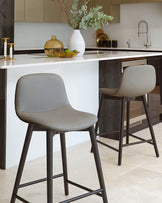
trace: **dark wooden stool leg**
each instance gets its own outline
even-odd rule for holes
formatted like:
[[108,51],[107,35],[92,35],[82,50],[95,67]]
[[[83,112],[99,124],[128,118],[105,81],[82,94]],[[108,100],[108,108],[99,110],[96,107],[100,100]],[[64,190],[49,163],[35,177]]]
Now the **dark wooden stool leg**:
[[154,147],[155,151],[156,157],[159,157],[159,153],[156,142],[154,131],[150,120],[150,116],[148,110],[145,96],[142,96],[142,99],[145,111],[148,123],[149,127],[149,128],[153,142]]
[[100,118],[101,111],[104,99],[104,95],[102,94],[101,96],[99,108],[97,118],[98,116],[98,120],[95,127],[95,133],[97,137],[97,131],[99,126]]
[[[99,127],[100,117],[102,107],[104,99],[104,94],[102,94],[101,97],[100,101],[99,108],[97,116],[98,120],[95,126],[95,135],[97,138],[97,132]],[[91,152],[93,152],[93,147],[91,147]]]
[[53,203],[53,134],[51,130],[47,130],[47,203]]
[[127,101],[127,116],[126,121],[127,119],[126,128],[126,144],[129,144],[129,132],[130,118],[130,101]]
[[98,176],[101,189],[103,189],[102,194],[103,201],[104,203],[108,203],[106,191],[105,184],[104,182],[102,169],[99,155],[97,144],[95,136],[95,132],[94,127],[92,127],[89,129],[91,141],[93,149],[95,162],[96,164],[97,172]]
[[119,141],[119,150],[118,161],[118,165],[121,165],[122,159],[122,153],[123,139],[124,124],[124,120],[125,108],[125,98],[122,98],[121,103],[122,101],[121,114],[120,128]]
[[64,181],[65,195],[68,195],[69,193],[68,181],[66,180],[68,180],[67,165],[66,150],[66,144],[65,137],[65,133],[61,133],[60,136],[61,147],[62,159],[63,172],[64,176]]
[[[97,132],[99,127],[100,117],[102,107],[104,99],[104,95],[102,93],[100,101],[99,108],[97,116],[98,120],[96,123],[95,128],[95,135],[97,138]],[[91,147],[91,152],[93,152],[93,147]]]
[[23,150],[22,152],[20,161],[17,174],[15,182],[13,191],[10,203],[15,203],[16,197],[20,183],[23,171],[24,165],[25,165],[25,161],[27,156],[27,154],[29,147],[32,135],[33,125],[29,125],[28,128],[26,135],[25,141],[24,143]]

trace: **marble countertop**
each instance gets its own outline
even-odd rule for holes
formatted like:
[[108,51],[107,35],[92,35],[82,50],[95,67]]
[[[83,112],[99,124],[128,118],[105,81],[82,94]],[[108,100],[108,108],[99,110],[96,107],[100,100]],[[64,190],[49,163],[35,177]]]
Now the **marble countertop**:
[[86,62],[93,61],[110,60],[125,59],[138,58],[147,57],[158,56],[162,56],[162,52],[141,52],[121,51],[108,51],[104,50],[106,51],[87,51],[84,56],[78,56],[71,58],[49,58],[44,54],[32,54],[16,55],[13,57],[17,60],[13,61],[8,61],[0,60],[0,67],[1,69],[16,68],[27,66],[35,66],[47,64],[52,64],[71,63]]

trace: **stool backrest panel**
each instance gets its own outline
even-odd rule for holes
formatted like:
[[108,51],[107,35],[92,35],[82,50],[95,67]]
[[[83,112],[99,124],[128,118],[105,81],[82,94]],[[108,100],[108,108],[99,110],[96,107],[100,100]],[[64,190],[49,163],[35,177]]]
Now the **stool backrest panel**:
[[48,111],[63,107],[64,106],[69,105],[69,102],[66,93],[64,83],[61,77],[57,75],[53,74],[47,74],[42,73],[40,74],[33,74],[24,76],[19,79],[17,83],[15,97],[15,104],[16,112],[35,112]]
[[134,97],[141,96],[152,91],[154,88],[156,83],[156,79],[155,68],[151,65],[140,65],[138,66],[133,66],[125,68],[123,72],[120,85],[116,93],[117,96]]

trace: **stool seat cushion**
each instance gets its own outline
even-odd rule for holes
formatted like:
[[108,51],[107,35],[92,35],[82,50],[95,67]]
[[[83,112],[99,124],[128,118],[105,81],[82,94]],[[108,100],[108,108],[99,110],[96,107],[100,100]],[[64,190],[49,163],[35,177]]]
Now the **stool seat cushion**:
[[37,125],[41,127],[42,127],[58,131],[64,131],[62,132],[81,130],[88,128],[95,124],[97,120],[97,117],[94,115],[89,113],[78,111],[72,108],[71,105],[68,105],[54,110],[38,112],[19,112],[18,116],[19,116],[20,119],[26,122]]

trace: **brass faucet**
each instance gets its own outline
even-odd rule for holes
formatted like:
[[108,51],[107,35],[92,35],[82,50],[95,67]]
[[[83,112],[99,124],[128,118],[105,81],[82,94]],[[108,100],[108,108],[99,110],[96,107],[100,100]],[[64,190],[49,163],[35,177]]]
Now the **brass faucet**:
[[[138,24],[138,37],[140,37],[140,34],[146,34],[146,41],[144,42],[144,46],[147,48],[151,46],[151,41],[149,44],[148,37],[148,24],[145,20],[141,20]],[[140,26],[143,22],[144,23],[146,27],[146,30],[144,32],[140,31]]]

